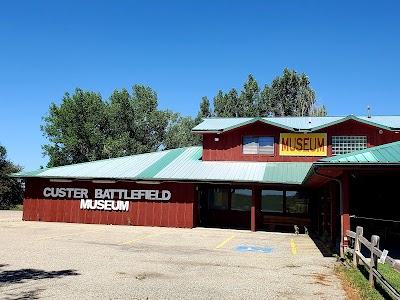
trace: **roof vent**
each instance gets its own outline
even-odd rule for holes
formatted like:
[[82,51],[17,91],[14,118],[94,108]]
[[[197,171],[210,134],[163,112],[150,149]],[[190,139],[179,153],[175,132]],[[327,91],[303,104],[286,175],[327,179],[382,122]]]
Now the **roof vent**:
[[368,104],[367,108],[368,112],[368,118],[371,118],[371,114],[370,107]]

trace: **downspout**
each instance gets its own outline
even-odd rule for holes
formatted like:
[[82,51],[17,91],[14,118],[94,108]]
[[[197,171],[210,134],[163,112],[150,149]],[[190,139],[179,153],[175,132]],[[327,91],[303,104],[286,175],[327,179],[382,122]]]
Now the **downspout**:
[[344,238],[343,231],[343,195],[342,184],[341,180],[338,179],[327,175],[322,174],[317,172],[317,167],[315,166],[313,166],[313,172],[317,175],[334,181],[338,182],[339,186],[340,202],[339,200],[340,205],[341,221],[341,229],[340,252],[340,257],[344,258],[344,246],[343,242],[345,237]]

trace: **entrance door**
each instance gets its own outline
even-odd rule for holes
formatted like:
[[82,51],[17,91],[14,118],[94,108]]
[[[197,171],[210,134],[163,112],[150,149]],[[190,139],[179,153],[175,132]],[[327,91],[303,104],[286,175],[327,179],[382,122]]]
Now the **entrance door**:
[[221,228],[243,228],[250,229],[251,219],[251,205],[252,189],[237,189],[224,186],[217,187],[216,185],[211,187],[206,187],[198,191],[198,201],[199,205],[198,209],[199,213],[199,222],[200,226],[209,226]]
[[202,226],[206,226],[208,222],[208,190],[206,189],[202,189],[204,190],[200,190],[198,194],[199,200],[198,198],[199,207],[198,212],[199,210],[199,224]]

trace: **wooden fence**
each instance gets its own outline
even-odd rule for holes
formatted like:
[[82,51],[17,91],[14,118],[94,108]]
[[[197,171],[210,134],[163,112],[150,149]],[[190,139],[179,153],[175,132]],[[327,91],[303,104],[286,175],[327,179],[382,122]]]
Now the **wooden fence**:
[[[400,272],[400,264],[395,261],[394,259],[384,254],[383,258],[382,256],[383,252],[379,249],[379,245],[380,237],[374,234],[371,238],[371,242],[366,239],[363,235],[363,227],[357,226],[356,232],[348,230],[346,234],[350,238],[353,243],[349,243],[355,246],[352,248],[347,247],[346,252],[353,254],[353,264],[356,268],[360,259],[366,267],[369,268],[369,284],[374,287],[377,279],[388,291],[394,298],[400,300],[400,296],[399,292],[386,281],[382,275],[378,272],[377,268],[378,258],[382,258],[380,261],[391,266],[396,270]],[[361,252],[361,245],[364,245],[370,252],[370,257],[369,261]]]

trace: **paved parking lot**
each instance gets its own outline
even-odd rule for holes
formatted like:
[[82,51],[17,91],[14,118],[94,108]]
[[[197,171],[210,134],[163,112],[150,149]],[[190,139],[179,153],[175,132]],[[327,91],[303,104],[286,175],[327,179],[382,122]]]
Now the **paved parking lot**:
[[312,239],[304,235],[285,234],[234,230],[200,228],[190,229],[78,224],[27,222],[21,221],[21,212],[7,211],[0,211],[0,295],[1,299],[332,299],[346,299],[338,279],[332,273],[334,258],[324,256]]

